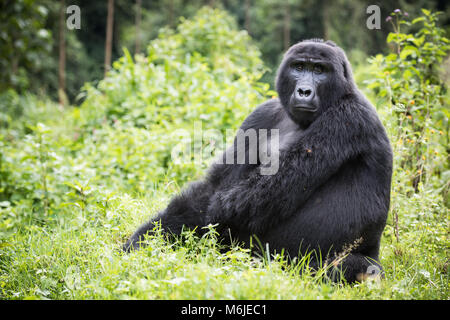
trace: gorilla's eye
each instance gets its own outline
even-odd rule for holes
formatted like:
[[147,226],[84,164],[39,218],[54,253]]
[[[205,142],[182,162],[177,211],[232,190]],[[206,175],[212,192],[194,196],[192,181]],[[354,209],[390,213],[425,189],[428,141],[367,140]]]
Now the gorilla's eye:
[[319,65],[315,65],[313,69],[313,72],[317,74],[320,74],[324,71],[322,66]]
[[303,63],[299,63],[295,65],[295,68],[299,71],[303,71],[305,68]]

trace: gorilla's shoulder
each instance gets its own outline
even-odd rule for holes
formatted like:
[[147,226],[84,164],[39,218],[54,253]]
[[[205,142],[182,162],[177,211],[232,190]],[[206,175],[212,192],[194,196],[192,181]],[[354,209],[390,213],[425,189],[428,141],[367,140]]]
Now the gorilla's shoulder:
[[285,111],[281,104],[280,100],[277,97],[272,99],[268,100],[258,106],[244,121],[241,126],[241,129],[245,130],[249,128],[266,128],[270,127],[269,122],[273,125],[274,123],[278,123],[285,115]]
[[358,121],[366,133],[375,138],[380,146],[384,146],[388,152],[390,149],[390,143],[388,138],[387,133],[384,127],[376,109],[373,105],[363,94],[359,92],[353,101],[354,107],[352,111],[358,111],[351,114],[352,118],[356,121]]
[[382,125],[380,120],[376,109],[370,101],[360,92],[359,91],[354,100],[353,100],[356,105],[361,109],[370,120],[370,123],[378,124]]

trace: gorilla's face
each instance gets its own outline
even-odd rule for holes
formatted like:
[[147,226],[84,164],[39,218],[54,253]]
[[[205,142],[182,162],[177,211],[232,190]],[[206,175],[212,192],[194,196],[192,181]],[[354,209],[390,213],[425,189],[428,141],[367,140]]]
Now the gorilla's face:
[[289,108],[292,113],[301,117],[306,116],[310,113],[315,113],[319,108],[320,104],[320,100],[318,91],[322,84],[326,82],[330,72],[330,66],[328,66],[326,62],[312,58],[299,57],[293,60],[288,67],[290,80],[296,84],[289,100]]
[[334,105],[337,100],[353,89],[353,82],[350,67],[343,51],[331,42],[322,42],[319,40],[309,41],[301,42],[293,46],[288,50],[278,71],[276,86],[281,102],[292,119],[303,126],[307,126],[312,122],[325,110]]

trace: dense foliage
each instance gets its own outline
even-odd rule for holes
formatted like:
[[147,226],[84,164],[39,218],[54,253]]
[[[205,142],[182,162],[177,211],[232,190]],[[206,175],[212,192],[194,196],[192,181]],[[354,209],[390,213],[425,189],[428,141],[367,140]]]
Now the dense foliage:
[[[400,9],[393,13],[387,20],[392,22],[393,31],[387,38],[387,42],[393,44],[392,48],[393,52],[386,56],[379,55],[371,59],[374,78],[365,82],[376,92],[378,105],[386,105],[391,121],[387,123],[388,129],[394,138],[394,154],[398,170],[394,173],[394,192],[409,195],[431,189],[440,190],[448,205],[448,198],[450,173],[447,160],[449,149],[449,125],[448,121],[450,114],[448,107],[449,102],[447,88],[441,77],[442,60],[447,55],[450,48],[450,42],[444,35],[444,31],[437,27],[438,14],[423,9],[423,15],[409,22]],[[415,34],[401,32],[402,28],[416,29]],[[397,212],[402,209],[394,206],[392,211],[398,220]]]
[[[395,153],[394,173],[390,219],[382,238],[381,261],[386,270],[386,280],[349,286],[329,283],[322,271],[314,277],[305,266],[306,260],[289,265],[281,256],[253,257],[244,249],[234,247],[222,253],[213,228],[201,240],[188,233],[175,244],[169,245],[159,236],[152,237],[146,249],[126,255],[118,250],[126,237],[142,222],[166,205],[170,196],[179,191],[183,184],[202,175],[207,164],[223,146],[207,149],[213,139],[204,135],[198,150],[186,132],[192,137],[200,119],[203,131],[216,129],[223,134],[228,129],[236,130],[243,119],[255,106],[274,94],[260,79],[265,69],[258,50],[246,32],[238,31],[235,20],[220,10],[203,9],[192,20],[183,20],[175,30],[163,28],[158,38],[149,43],[148,54],[132,57],[128,52],[115,63],[112,71],[96,85],[87,83],[82,93],[85,99],[81,107],[63,109],[51,101],[9,90],[0,98],[0,297],[9,299],[38,298],[63,299],[130,298],[171,299],[175,298],[260,299],[344,298],[449,299],[448,212],[444,199],[448,194],[448,109],[449,95],[436,67],[448,50],[448,41],[436,23],[436,14],[427,11],[411,25],[422,23],[416,34],[404,35],[398,30],[387,38],[394,41],[394,55],[377,56],[354,74],[369,81],[369,96],[377,104],[380,115],[388,131]],[[191,152],[180,164],[172,161],[172,148],[184,141]],[[204,149],[216,151],[205,153],[199,163],[194,155]],[[393,18],[403,26],[402,18],[396,13]],[[375,73],[368,76],[366,69]],[[298,270],[305,269],[300,277]]]
[[[374,4],[380,6],[381,20],[397,7],[401,7],[413,16],[420,13],[420,8],[445,11],[441,21],[447,30],[450,23],[450,7],[446,0],[417,0],[413,1],[367,0],[352,1],[348,0],[288,0],[281,2],[277,0],[163,0],[141,1],[141,7],[137,7],[138,0],[114,0],[114,21],[112,51],[113,61],[123,55],[125,46],[134,56],[135,51],[145,52],[145,46],[158,35],[159,30],[166,26],[175,27],[181,17],[190,18],[202,7],[207,5],[226,10],[236,19],[240,29],[246,29],[258,45],[265,64],[272,71],[265,74],[264,81],[271,84],[282,54],[288,45],[304,39],[320,37],[332,39],[352,56],[361,57],[387,51],[383,41],[389,31],[386,23],[382,21],[380,29],[371,30],[365,27],[369,15],[366,11],[367,7]],[[16,91],[24,92],[43,93],[55,99],[58,98],[58,62],[60,45],[60,7],[63,2],[59,0],[2,0],[0,4],[0,63],[4,71],[0,76],[0,91],[10,84]],[[104,75],[105,44],[107,9],[108,1],[72,0],[64,3],[79,6],[81,13],[81,29],[69,30],[65,28],[66,70],[65,90],[68,100],[73,103],[79,103],[78,92],[86,81],[99,81]],[[136,26],[138,11],[141,17],[139,28]],[[140,49],[136,49],[136,37],[141,41]],[[66,19],[71,15],[65,14]]]
[[0,92],[11,86],[19,89],[31,87],[27,73],[35,73],[42,68],[44,62],[42,58],[50,55],[52,43],[51,32],[45,28],[45,22],[48,15],[48,9],[40,3],[36,4],[31,1],[21,0],[17,0],[12,3],[3,0],[0,4],[0,66],[2,71],[0,75]]

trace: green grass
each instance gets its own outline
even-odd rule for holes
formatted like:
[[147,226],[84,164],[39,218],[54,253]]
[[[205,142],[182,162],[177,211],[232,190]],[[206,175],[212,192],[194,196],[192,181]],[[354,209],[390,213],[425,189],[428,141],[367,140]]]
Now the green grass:
[[[392,226],[388,224],[382,239],[381,260],[386,272],[386,279],[379,281],[368,281],[357,285],[331,284],[308,272],[298,273],[299,266],[294,264],[289,265],[279,256],[266,259],[251,256],[246,250],[235,247],[224,253],[219,252],[219,246],[213,235],[202,239],[186,236],[182,242],[168,243],[160,236],[151,237],[145,249],[125,255],[119,249],[125,239],[138,225],[167,204],[170,195],[162,191],[167,187],[163,185],[149,196],[137,200],[127,195],[121,195],[110,201],[102,212],[93,209],[83,210],[73,207],[64,211],[66,215],[63,219],[56,219],[47,225],[25,224],[1,243],[0,256],[0,291],[2,299],[334,299],[449,299],[447,226],[440,225],[445,219],[436,210],[431,217],[413,223],[413,232],[400,231],[400,242],[396,243]],[[421,210],[427,199],[413,198],[408,209],[401,212],[412,214]],[[394,195],[393,202],[402,200]]]

